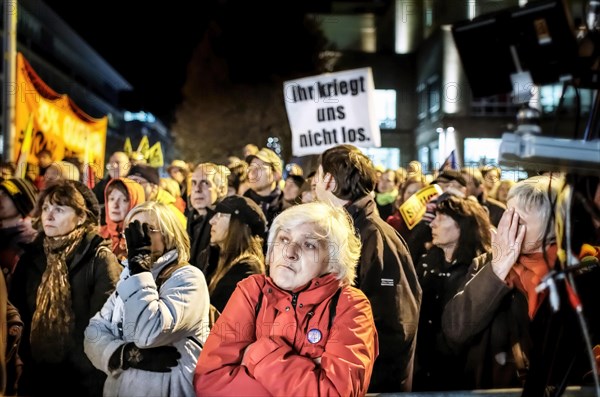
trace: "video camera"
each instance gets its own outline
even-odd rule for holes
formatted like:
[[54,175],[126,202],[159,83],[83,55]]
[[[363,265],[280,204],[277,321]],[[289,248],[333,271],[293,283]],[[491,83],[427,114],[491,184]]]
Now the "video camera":
[[600,56],[599,23],[600,7],[596,6],[597,1],[590,1],[585,19],[588,26],[576,28],[565,1],[557,0],[533,1],[522,7],[510,8],[454,24],[452,30],[455,43],[474,97],[483,97],[512,92],[514,101],[523,105],[517,131],[503,133],[499,159],[501,164],[510,165],[532,166],[547,170],[578,170],[582,172],[597,171],[600,160],[600,141],[598,133],[600,126],[597,115],[600,105],[600,99],[596,96],[586,134],[581,140],[552,137],[541,131],[537,122],[536,109],[528,108],[528,103],[536,86],[558,83],[570,84],[578,88],[600,89]]

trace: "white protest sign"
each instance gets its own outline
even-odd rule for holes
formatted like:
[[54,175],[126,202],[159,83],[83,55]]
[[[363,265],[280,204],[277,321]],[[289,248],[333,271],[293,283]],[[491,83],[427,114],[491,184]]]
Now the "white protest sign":
[[292,155],[299,156],[321,153],[327,149],[340,144],[351,144],[358,147],[381,147],[381,139],[379,125],[375,116],[374,87],[371,68],[357,69],[315,76],[284,82],[284,96],[285,104],[292,134]]

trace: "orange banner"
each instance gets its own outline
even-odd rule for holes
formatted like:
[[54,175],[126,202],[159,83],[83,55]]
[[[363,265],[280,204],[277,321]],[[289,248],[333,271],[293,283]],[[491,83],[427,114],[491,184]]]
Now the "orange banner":
[[[96,119],[86,114],[74,104],[72,100],[66,95],[60,95],[47,86],[36,73],[20,52],[17,56],[16,118],[16,133],[13,158],[18,159],[24,154],[28,163],[37,164],[36,154],[46,148],[52,155],[52,159],[56,161],[71,157],[77,158],[84,163],[89,163],[97,177],[103,177],[107,124],[107,117]],[[28,153],[21,153],[22,146],[30,117],[33,121],[33,132]]]

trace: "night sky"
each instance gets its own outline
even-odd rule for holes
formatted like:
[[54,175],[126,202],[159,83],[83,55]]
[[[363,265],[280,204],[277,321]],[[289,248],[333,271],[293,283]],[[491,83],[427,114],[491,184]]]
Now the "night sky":
[[130,102],[134,107],[137,103],[145,110],[150,111],[162,119],[168,119],[181,99],[181,88],[185,80],[187,66],[193,50],[201,38],[211,13],[208,9],[209,1],[124,1],[107,0],[95,3],[81,2],[69,2],[62,0],[45,0],[46,3],[127,80],[133,85],[136,94]]

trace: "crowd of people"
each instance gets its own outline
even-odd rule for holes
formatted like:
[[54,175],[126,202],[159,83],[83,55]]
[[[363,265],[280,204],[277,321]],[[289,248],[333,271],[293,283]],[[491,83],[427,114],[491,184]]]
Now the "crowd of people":
[[[0,267],[0,334],[6,354],[0,359],[3,394],[29,396],[67,394],[94,396],[336,395],[345,396],[416,391],[463,390],[523,387],[553,318],[554,296],[539,287],[565,256],[562,239],[563,221],[556,208],[565,178],[560,175],[536,175],[520,181],[502,180],[499,167],[444,168],[428,176],[417,161],[397,170],[378,168],[358,147],[340,144],[322,152],[314,169],[305,170],[298,164],[286,165],[274,151],[248,143],[240,157],[229,157],[227,165],[208,161],[194,165],[177,158],[163,171],[121,152],[111,153],[106,175],[91,188],[80,180],[82,174],[69,161],[52,161],[52,152],[39,152],[36,173],[17,177],[9,164],[0,165]],[[596,176],[588,200],[590,228],[583,253],[587,264],[574,274],[591,286],[600,278],[600,185]],[[546,378],[548,391],[593,382],[593,368],[581,342],[561,357],[572,364]],[[600,344],[597,314],[586,305],[594,344]],[[405,209],[417,205],[420,216],[409,218]]]

